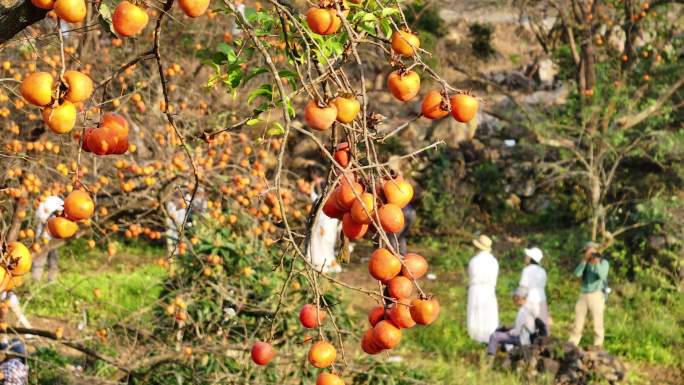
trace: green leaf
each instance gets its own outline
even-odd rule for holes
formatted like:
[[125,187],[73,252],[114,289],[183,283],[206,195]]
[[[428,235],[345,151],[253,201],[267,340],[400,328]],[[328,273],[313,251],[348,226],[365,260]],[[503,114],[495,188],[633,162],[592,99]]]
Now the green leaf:
[[258,97],[265,97],[269,100],[273,99],[272,98],[272,85],[270,84],[263,84],[258,88],[253,91],[252,91],[248,97],[248,104],[251,104],[252,101]]
[[253,78],[261,74],[268,72],[268,69],[263,67],[257,67],[259,68],[252,69],[248,75],[244,80],[245,84],[247,82]]
[[279,123],[278,122],[274,122],[272,126],[267,130],[266,135],[271,136],[284,135],[285,131],[284,127]]
[[384,18],[396,14],[400,13],[399,12],[397,8],[383,8],[381,13],[381,17]]
[[112,37],[118,37],[114,30],[112,23],[112,17],[111,12],[109,8],[105,3],[101,3],[98,9],[99,11],[99,15],[98,20],[101,25],[105,31],[109,32]]
[[261,120],[257,118],[255,118],[248,120],[246,123],[247,126],[252,126],[257,124],[262,121]]

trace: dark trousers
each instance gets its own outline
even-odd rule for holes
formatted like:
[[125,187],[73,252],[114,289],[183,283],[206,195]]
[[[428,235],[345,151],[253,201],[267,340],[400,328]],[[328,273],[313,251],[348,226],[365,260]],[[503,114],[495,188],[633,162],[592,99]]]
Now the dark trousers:
[[487,354],[494,355],[499,348],[503,345],[508,344],[519,346],[521,344],[519,336],[515,336],[511,335],[508,331],[496,331],[491,334],[488,345]]

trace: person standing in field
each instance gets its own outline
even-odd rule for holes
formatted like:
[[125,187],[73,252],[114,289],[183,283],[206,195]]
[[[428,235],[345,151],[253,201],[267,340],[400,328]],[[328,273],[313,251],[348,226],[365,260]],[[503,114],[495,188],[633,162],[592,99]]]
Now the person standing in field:
[[[330,218],[321,211],[314,221],[313,227],[311,231],[311,238],[307,252],[307,256],[314,269],[324,272],[331,272],[336,273],[341,271],[341,266],[336,262],[335,245],[341,229],[341,225],[339,220],[334,218]],[[311,198],[312,202],[316,202],[320,197],[320,193],[324,190],[325,182],[324,178],[319,174],[315,174],[312,179],[313,185],[311,192]]]
[[539,248],[535,247],[524,250],[526,267],[523,269],[519,285],[523,289],[527,290],[528,294],[526,300],[528,303],[536,305],[539,310],[539,318],[546,324],[547,332],[550,328],[551,319],[549,313],[547,299],[545,291],[545,287],[547,282],[547,274],[545,270],[541,265],[541,261],[543,258],[543,253]]
[[585,245],[583,259],[576,268],[574,272],[575,276],[581,278],[581,293],[575,307],[575,317],[573,329],[570,335],[569,341],[575,345],[579,345],[582,335],[587,312],[591,312],[594,330],[594,346],[599,347],[603,347],[604,337],[604,326],[605,292],[607,288],[607,283],[609,268],[608,260],[602,259],[598,251],[598,244],[591,242]]
[[[51,237],[47,228],[46,224],[51,216],[57,212],[63,211],[64,207],[64,202],[59,196],[50,196],[43,200],[39,205],[36,211],[36,220],[37,226],[36,237],[36,241],[49,241]],[[37,258],[33,261],[32,274],[34,280],[39,281],[43,273],[45,264],[47,259],[48,269],[48,282],[56,280],[59,271],[58,264],[58,253],[57,249],[52,249],[47,253],[47,257]]]
[[499,325],[498,305],[495,291],[499,267],[496,258],[491,254],[492,240],[484,234],[472,242],[479,251],[470,261],[468,267],[468,281],[467,326],[469,336],[477,342],[488,343],[490,337]]

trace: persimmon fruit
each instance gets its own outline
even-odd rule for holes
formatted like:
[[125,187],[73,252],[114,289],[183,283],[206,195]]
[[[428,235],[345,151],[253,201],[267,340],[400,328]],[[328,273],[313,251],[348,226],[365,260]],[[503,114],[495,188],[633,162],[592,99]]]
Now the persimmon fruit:
[[360,110],[360,102],[356,98],[352,97],[346,97],[338,96],[331,101],[337,107],[337,111],[336,121],[347,124],[353,122]]
[[82,190],[73,190],[66,198],[64,201],[64,212],[67,218],[74,221],[83,220],[90,218],[94,211],[94,203],[89,194]]
[[411,328],[417,324],[413,319],[411,315],[410,308],[408,304],[401,302],[397,302],[390,307],[388,311],[388,315],[389,319],[396,327],[401,328]]
[[81,72],[73,70],[65,71],[64,80],[67,87],[67,91],[63,98],[70,102],[75,103],[81,102],[87,100],[92,94],[94,90],[92,80],[85,74]]
[[414,56],[417,50],[420,46],[420,41],[417,35],[409,32],[403,31],[395,31],[391,38],[391,46],[394,52],[402,56],[406,57],[410,57]]
[[389,233],[398,233],[402,231],[405,224],[404,215],[401,208],[393,203],[388,203],[381,206],[378,210],[378,214],[382,228]]
[[318,376],[316,381],[316,385],[344,385],[344,381],[338,376],[332,373],[328,372],[321,372]]
[[78,23],[82,21],[86,18],[87,13],[87,9],[85,0],[56,0],[53,8],[55,12],[59,18],[70,23]]
[[335,9],[331,9],[312,7],[306,12],[306,20],[308,25],[313,32],[320,35],[328,35],[336,33],[338,31],[342,24]]
[[372,218],[375,208],[375,200],[374,196],[370,193],[364,193],[359,197],[362,199],[358,200],[358,199],[353,202],[350,213],[353,220],[358,223],[365,224],[371,224]]
[[50,73],[44,72],[34,72],[24,78],[20,86],[20,91],[25,100],[29,103],[38,106],[47,106],[52,100],[52,96],[54,79]]
[[320,326],[325,318],[326,315],[324,309],[319,309],[314,305],[310,304],[306,304],[301,308],[299,315],[299,320],[303,327],[310,329],[315,328]]
[[314,367],[319,368],[324,368],[328,367],[335,361],[337,352],[334,346],[330,343],[326,341],[318,341],[312,345],[309,351],[308,356],[308,360]]
[[26,274],[31,270],[32,262],[32,257],[30,251],[23,243],[17,242],[8,242],[5,257],[10,263],[10,271],[13,276],[20,276]]
[[207,10],[210,4],[210,0],[179,0],[178,4],[183,12],[189,17],[194,18],[198,17],[204,14]]
[[305,107],[305,120],[308,126],[313,129],[319,131],[324,131],[330,128],[336,119],[337,115],[337,108],[333,103],[329,103],[327,107],[319,107],[317,103],[314,100],[310,100]]
[[343,224],[342,229],[345,236],[351,240],[357,240],[362,238],[367,233],[368,229],[368,224],[357,223],[357,222],[353,220],[350,213],[345,213],[343,217]]
[[438,318],[440,309],[439,302],[435,299],[415,299],[411,302],[410,311],[412,319],[418,324],[423,325],[428,325],[434,322]]
[[448,115],[450,111],[442,109],[445,101],[442,95],[439,91],[431,90],[424,98],[421,107],[421,112],[423,116],[429,119],[435,120],[440,119]]
[[385,319],[386,314],[386,310],[384,306],[374,306],[368,314],[368,320],[372,327],[373,326],[374,326],[379,322],[384,319]]
[[476,98],[470,95],[464,94],[458,94],[450,97],[451,110],[453,117],[458,121],[464,123],[468,122],[474,118],[476,114],[478,109],[479,103]]
[[77,110],[75,105],[69,101],[65,101],[61,104],[54,108],[50,107],[46,107],[43,111],[43,120],[53,133],[62,134],[70,132],[75,127],[77,116]]
[[147,13],[144,9],[125,0],[117,6],[112,16],[112,22],[115,32],[119,35],[125,37],[131,37],[141,33],[149,21],[149,17]]
[[428,269],[428,264],[424,257],[418,254],[409,252],[404,256],[402,270],[402,275],[408,278],[418,279],[425,275]]
[[385,349],[392,349],[398,345],[401,339],[402,333],[400,329],[387,320],[379,321],[373,328],[373,335],[374,339],[379,346]]
[[275,355],[275,351],[271,344],[261,341],[257,341],[253,346],[251,350],[251,355],[252,361],[258,365],[266,365],[273,359]]
[[334,160],[342,167],[347,167],[349,163],[350,156],[349,151],[349,142],[343,142],[337,145],[334,155]]
[[379,248],[372,253],[369,262],[369,273],[376,279],[385,282],[390,280],[399,274],[401,270],[401,261],[386,248]]
[[413,289],[413,284],[411,280],[401,275],[398,275],[390,280],[387,284],[388,293],[395,299],[404,299],[410,297],[412,293]]
[[392,203],[402,208],[406,207],[411,201],[414,195],[414,191],[411,184],[402,178],[399,177],[385,182],[382,187],[383,192],[388,203]]
[[52,217],[47,222],[49,234],[53,237],[59,239],[67,239],[72,237],[76,233],[78,229],[78,225],[74,222],[66,218],[62,217]]
[[415,71],[408,71],[404,73],[400,70],[398,70],[391,73],[388,78],[388,87],[393,96],[397,99],[404,102],[411,100],[418,94],[420,87],[420,77]]

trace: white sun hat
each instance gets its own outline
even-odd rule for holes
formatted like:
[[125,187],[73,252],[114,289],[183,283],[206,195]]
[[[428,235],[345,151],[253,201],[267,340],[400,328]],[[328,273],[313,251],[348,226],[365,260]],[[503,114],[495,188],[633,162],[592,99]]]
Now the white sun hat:
[[537,247],[535,247],[528,249],[524,249],[524,251],[525,255],[533,260],[537,263],[540,263],[543,258],[543,254],[541,250]]

